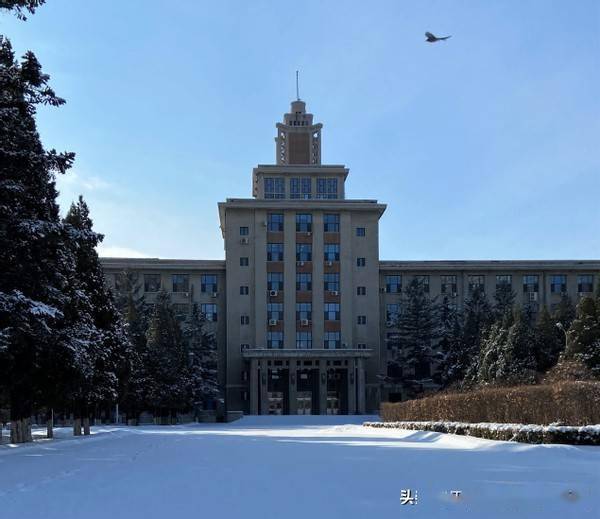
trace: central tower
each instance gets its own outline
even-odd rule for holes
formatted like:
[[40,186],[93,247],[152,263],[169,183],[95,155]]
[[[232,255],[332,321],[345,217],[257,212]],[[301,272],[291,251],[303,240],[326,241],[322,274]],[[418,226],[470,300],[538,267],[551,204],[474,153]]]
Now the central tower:
[[375,410],[378,402],[378,376],[382,359],[379,341],[379,291],[378,222],[386,207],[374,200],[349,200],[344,197],[348,169],[342,165],[321,165],[321,124],[313,124],[313,115],[306,112],[305,102],[298,99],[291,103],[291,109],[277,125],[276,165],[259,165],[253,169],[253,198],[228,200],[219,204],[221,227],[225,241],[227,306],[227,364],[226,385],[228,408],[252,414],[352,414]]
[[313,115],[306,112],[306,106],[304,101],[299,99],[292,102],[290,112],[285,114],[283,123],[277,123],[276,152],[276,164],[281,165],[310,164],[317,165],[321,164],[321,123],[313,124]]

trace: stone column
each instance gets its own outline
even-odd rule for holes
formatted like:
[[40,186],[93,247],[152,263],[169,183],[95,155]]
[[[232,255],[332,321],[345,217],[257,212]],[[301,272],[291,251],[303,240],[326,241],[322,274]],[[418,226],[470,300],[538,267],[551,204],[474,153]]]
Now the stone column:
[[355,360],[351,359],[348,366],[347,371],[347,383],[348,405],[348,414],[356,414],[356,377]]
[[260,378],[259,385],[260,389],[261,407],[261,414],[264,415],[268,414],[268,374],[267,361],[263,359],[260,362],[261,369],[260,372]]
[[364,360],[361,358],[359,358],[357,364],[358,364],[357,375],[357,388],[358,392],[357,405],[357,410],[358,414],[365,414],[366,410],[366,401],[365,403],[366,396],[365,375],[364,364]]
[[290,362],[288,373],[289,413],[291,415],[297,415],[297,371],[296,362],[293,358]]
[[318,374],[319,378],[319,406],[320,414],[323,415],[327,414],[327,368],[325,359],[320,359]]
[[250,381],[250,412],[253,416],[258,414],[258,386],[259,382],[258,363],[257,359],[252,358],[250,364],[250,371],[249,375]]

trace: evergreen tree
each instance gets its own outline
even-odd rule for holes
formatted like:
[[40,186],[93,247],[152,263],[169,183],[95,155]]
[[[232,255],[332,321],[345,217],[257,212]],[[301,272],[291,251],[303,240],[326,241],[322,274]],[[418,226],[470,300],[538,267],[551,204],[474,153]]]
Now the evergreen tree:
[[0,183],[0,368],[0,378],[10,399],[13,441],[26,441],[31,438],[28,419],[46,388],[40,383],[44,378],[58,384],[66,378],[58,371],[49,376],[48,367],[67,366],[79,358],[87,340],[93,338],[94,332],[89,326],[85,297],[73,279],[74,261],[68,245],[68,235],[60,220],[56,199],[55,174],[65,172],[72,164],[74,154],[43,150],[35,124],[36,104],[59,106],[64,103],[48,85],[49,77],[43,73],[34,53],[27,52],[20,62],[16,61],[9,41],[0,36],[0,120],[0,162],[3,168]]
[[457,381],[458,377],[456,373],[456,359],[458,359],[463,348],[462,337],[463,337],[462,326],[462,317],[460,313],[453,304],[452,305],[446,297],[439,308],[439,341],[437,345],[441,359],[439,371],[440,371],[440,382],[443,387],[448,387]]
[[454,367],[453,371],[457,380],[469,383],[475,380],[478,369],[478,362],[482,339],[485,331],[493,323],[493,312],[483,290],[479,288],[475,288],[465,302],[463,327],[462,328],[462,349],[456,352],[456,357],[452,359]]
[[513,317],[506,313],[502,321],[492,324],[483,338],[477,365],[477,383],[488,383],[513,384],[534,381],[536,364],[534,353],[535,346],[534,339],[534,334],[525,314],[521,309],[515,309]]
[[[80,195],[78,202],[73,204],[64,220],[71,238],[70,242],[76,259],[76,273],[83,289],[89,298],[91,305],[91,314],[95,328],[99,333],[99,340],[90,346],[90,360],[92,367],[89,379],[84,378],[79,390],[80,400],[76,406],[77,413],[83,417],[84,423],[89,423],[90,408],[99,404],[106,405],[117,402],[118,378],[119,365],[122,370],[131,358],[131,344],[126,334],[124,322],[115,306],[112,295],[106,284],[101,265],[96,250],[97,245],[103,240],[103,236],[93,231],[93,225],[87,205]],[[85,432],[89,433],[89,425]]]
[[[400,345],[396,355],[395,362],[404,368],[409,368],[414,374],[416,380],[429,377],[431,364],[434,357],[433,344],[438,332],[437,327],[438,323],[434,304],[424,290],[423,284],[415,277],[409,284],[404,294],[403,311],[400,316],[398,322]],[[406,379],[411,377],[402,377]]]
[[500,321],[507,315],[512,314],[516,295],[509,283],[503,283],[498,285],[494,296],[494,304],[493,311],[495,320]]
[[206,409],[219,394],[218,377],[218,354],[215,334],[207,329],[207,322],[204,315],[199,312],[198,305],[194,304],[190,313],[184,325],[184,336],[188,342],[188,347],[190,358],[190,371],[192,382],[192,396],[194,405]]
[[120,403],[129,420],[137,423],[138,417],[144,406],[147,399],[145,391],[147,387],[145,365],[147,354],[147,335],[149,315],[137,273],[126,271],[119,276],[121,282],[115,294],[116,304],[126,323],[127,334],[131,345],[128,362],[120,366],[118,372]]
[[565,349],[565,339],[564,334],[557,325],[559,322],[551,316],[545,305],[541,309],[535,328],[535,352],[537,367],[539,371],[544,372],[557,364],[561,352]]
[[596,377],[600,377],[600,310],[597,300],[591,297],[582,297],[577,306],[576,313],[576,317],[572,323],[567,335],[567,339],[566,358],[580,360],[589,368]]
[[162,291],[157,294],[156,302],[150,319],[147,334],[147,350],[145,366],[148,403],[154,407],[157,415],[163,418],[173,416],[173,412],[189,409],[192,398],[192,383],[189,365],[189,353],[184,340],[181,329],[172,309],[169,295]]

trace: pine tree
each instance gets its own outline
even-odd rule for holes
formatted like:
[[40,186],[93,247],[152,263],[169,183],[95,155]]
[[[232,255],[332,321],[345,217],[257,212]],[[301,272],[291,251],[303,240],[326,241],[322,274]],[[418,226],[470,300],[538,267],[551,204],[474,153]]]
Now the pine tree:
[[534,340],[534,334],[526,315],[522,309],[515,309],[512,317],[507,313],[502,321],[492,324],[483,338],[477,365],[477,383],[515,384],[534,381],[536,365],[534,354],[535,345]]
[[551,316],[555,322],[559,323],[563,326],[565,330],[568,330],[571,324],[574,319],[576,314],[576,310],[574,305],[570,297],[565,293],[563,293],[560,300]]
[[146,393],[147,386],[145,364],[147,356],[147,335],[149,315],[137,273],[126,271],[119,276],[122,281],[114,295],[116,304],[126,323],[126,330],[131,346],[128,362],[120,366],[117,373],[119,384],[120,405],[125,412],[128,420],[134,423],[138,423],[138,418],[147,400]]
[[76,260],[76,273],[83,289],[90,299],[92,320],[100,336],[99,341],[90,346],[90,361],[94,365],[87,384],[81,384],[81,399],[78,403],[78,413],[83,418],[86,433],[89,433],[89,415],[92,407],[99,404],[106,405],[116,402],[118,397],[118,371],[131,360],[131,344],[125,330],[125,325],[114,303],[112,295],[106,284],[102,268],[96,250],[97,245],[103,240],[103,236],[94,231],[88,208],[81,195],[77,203],[73,203],[64,221],[71,238],[70,240]]
[[408,368],[415,376],[402,376],[406,380],[417,380],[429,377],[431,364],[434,357],[433,344],[438,332],[437,327],[438,323],[434,304],[424,290],[423,284],[415,277],[409,284],[404,295],[403,310],[398,322],[400,345],[394,361],[403,368]]
[[495,320],[500,321],[508,314],[512,314],[516,295],[510,284],[504,283],[498,285],[494,297],[494,304],[493,311]]
[[74,159],[74,154],[43,150],[35,124],[36,104],[59,106],[64,103],[48,85],[49,77],[43,73],[34,53],[27,52],[20,62],[16,61],[9,41],[0,36],[0,119],[0,162],[3,168],[0,183],[0,366],[0,378],[10,399],[13,441],[27,441],[31,439],[28,419],[44,390],[40,381],[45,378],[57,383],[66,379],[61,372],[48,377],[47,367],[69,365],[79,354],[81,342],[93,333],[87,326],[85,302],[72,276],[74,261],[68,245],[68,236],[59,218],[55,174],[65,173]]
[[199,312],[198,305],[194,304],[190,313],[184,325],[184,336],[188,342],[188,347],[190,358],[190,369],[192,381],[192,396],[194,405],[204,409],[208,408],[210,404],[219,394],[219,388],[217,375],[218,359],[217,347],[215,334],[207,329],[207,322],[204,316]]
[[147,333],[147,353],[145,365],[148,403],[154,407],[161,418],[173,417],[173,411],[181,411],[189,409],[192,399],[192,383],[189,365],[189,353],[184,340],[181,329],[172,309],[169,295],[162,291],[157,294],[156,302],[151,316]]
[[479,288],[475,288],[465,302],[464,314],[464,320],[462,330],[462,350],[456,352],[456,358],[453,360],[456,379],[468,384],[477,379],[478,363],[482,339],[486,330],[493,322],[493,311],[485,295],[484,291]]
[[559,357],[565,346],[565,339],[564,334],[557,325],[559,322],[551,316],[545,305],[541,309],[535,328],[535,352],[537,367],[540,372],[544,372],[553,367],[558,361]]
[[437,346],[441,357],[440,368],[439,368],[441,386],[446,387],[450,386],[456,382],[458,378],[456,371],[456,361],[463,349],[462,336],[463,338],[462,325],[462,317],[460,313],[453,304],[452,305],[446,297],[440,306],[438,313],[439,317],[439,340]]
[[582,297],[577,306],[576,312],[576,316],[569,329],[567,336],[566,358],[579,360],[589,367],[595,377],[600,377],[600,309],[598,304],[598,300],[591,297]]

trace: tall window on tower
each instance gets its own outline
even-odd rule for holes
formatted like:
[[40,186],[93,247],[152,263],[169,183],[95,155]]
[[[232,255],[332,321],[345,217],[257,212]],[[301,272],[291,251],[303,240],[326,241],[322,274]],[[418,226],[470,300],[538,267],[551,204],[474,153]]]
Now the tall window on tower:
[[265,194],[265,198],[270,199],[285,199],[285,178],[269,177],[264,179]]
[[290,178],[290,199],[312,199],[311,178],[307,177],[305,178]]
[[317,199],[338,199],[338,178],[317,178]]
[[305,132],[288,132],[288,150],[289,164],[310,164],[310,134]]

